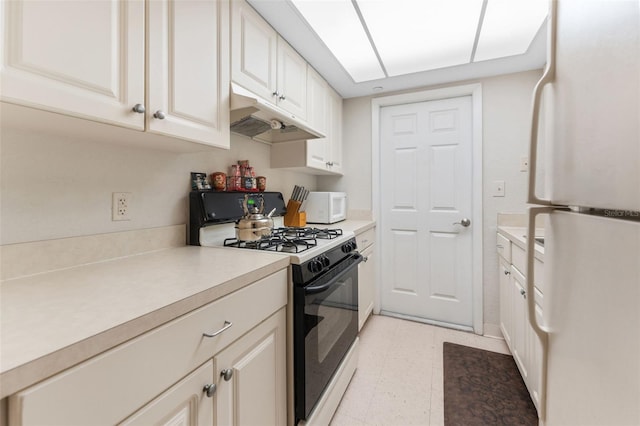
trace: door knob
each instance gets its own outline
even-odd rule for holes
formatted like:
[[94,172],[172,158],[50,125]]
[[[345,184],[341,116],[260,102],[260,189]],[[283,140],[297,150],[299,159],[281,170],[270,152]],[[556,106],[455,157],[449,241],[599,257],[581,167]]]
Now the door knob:
[[453,225],[454,225],[458,224],[463,226],[464,227],[469,227],[471,223],[470,219],[466,218],[462,218],[460,222],[454,222]]

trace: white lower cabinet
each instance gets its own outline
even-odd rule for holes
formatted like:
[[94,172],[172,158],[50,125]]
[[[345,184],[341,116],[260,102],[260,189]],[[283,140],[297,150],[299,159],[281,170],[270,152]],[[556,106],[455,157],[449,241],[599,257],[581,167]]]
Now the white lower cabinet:
[[217,396],[216,425],[244,425],[279,426],[287,424],[286,411],[286,358],[285,353],[286,313],[284,307],[276,314],[216,356],[214,360],[218,371],[217,382]]
[[363,262],[360,263],[358,269],[358,310],[359,330],[361,330],[364,324],[373,311],[376,285],[376,270],[377,264],[375,250],[375,228],[371,228],[356,235],[356,241],[358,249],[364,258]]
[[198,309],[180,317],[31,387],[10,396],[8,406],[8,423],[17,426],[53,424],[75,425],[120,424],[160,424],[209,425],[213,424],[262,425],[286,425],[286,313],[288,273],[284,269]]
[[375,254],[373,244],[360,252],[366,259],[359,265],[358,272],[358,308],[359,330],[361,329],[373,310],[374,298],[375,263]]
[[[542,307],[543,293],[539,290],[542,288],[543,264],[540,260],[535,259],[535,280],[534,295],[527,294],[526,287],[526,279],[523,273],[525,256],[523,249],[509,242],[504,242],[505,238],[500,235],[498,246],[499,262],[500,300],[500,327],[504,338],[512,354],[535,405],[539,408],[540,396],[540,388],[542,369],[542,343],[530,324],[528,312],[527,298],[534,296],[536,313],[539,324],[543,322],[543,311]],[[510,254],[508,260],[504,257],[506,253]]]

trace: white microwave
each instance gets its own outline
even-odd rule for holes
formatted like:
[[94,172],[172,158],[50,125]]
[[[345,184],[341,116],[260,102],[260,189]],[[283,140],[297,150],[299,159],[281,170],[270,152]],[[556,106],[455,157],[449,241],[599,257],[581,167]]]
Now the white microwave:
[[342,192],[310,192],[306,201],[305,212],[306,210],[306,221],[310,223],[329,224],[341,221],[346,219],[347,207],[346,193]]

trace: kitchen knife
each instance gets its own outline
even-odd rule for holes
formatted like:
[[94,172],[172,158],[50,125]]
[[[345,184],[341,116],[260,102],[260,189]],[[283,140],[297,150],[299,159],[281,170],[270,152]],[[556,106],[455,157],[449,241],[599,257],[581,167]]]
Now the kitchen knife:
[[309,194],[310,190],[305,190],[303,194],[302,201],[302,203],[299,210],[301,211],[305,211],[306,201]]
[[292,197],[292,198],[294,201],[298,201],[298,198],[301,191],[301,188],[297,185],[294,186],[294,191]]

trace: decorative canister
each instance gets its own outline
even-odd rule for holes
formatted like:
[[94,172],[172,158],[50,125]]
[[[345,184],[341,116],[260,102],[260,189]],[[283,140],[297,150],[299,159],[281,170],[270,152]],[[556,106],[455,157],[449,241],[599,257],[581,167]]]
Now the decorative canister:
[[211,174],[211,184],[216,191],[224,191],[226,188],[226,174],[222,172],[216,172]]
[[262,176],[258,176],[257,179],[257,187],[258,191],[263,192],[266,190],[266,177]]

